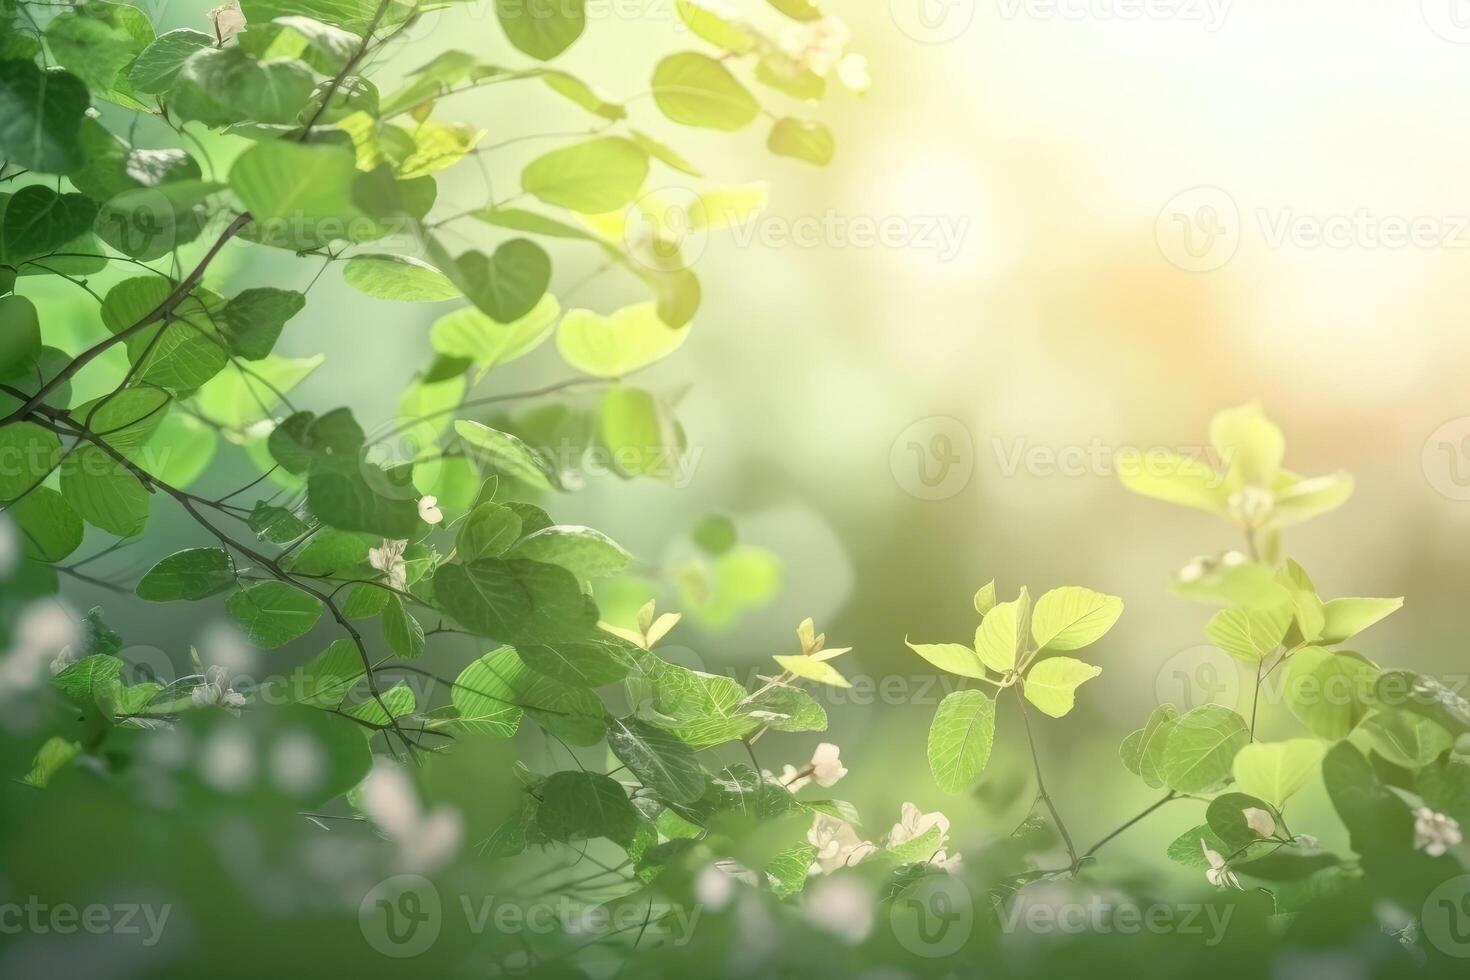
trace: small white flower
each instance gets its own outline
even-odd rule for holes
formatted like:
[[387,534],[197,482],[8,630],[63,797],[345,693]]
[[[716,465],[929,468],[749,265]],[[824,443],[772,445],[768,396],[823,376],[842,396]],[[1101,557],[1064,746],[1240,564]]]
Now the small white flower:
[[1236,550],[1228,550],[1219,559],[1221,565],[1228,567],[1234,567],[1246,564],[1250,561],[1247,556],[1241,552]]
[[1275,820],[1269,812],[1263,809],[1254,807],[1247,807],[1242,811],[1247,827],[1257,834],[1261,838],[1269,838],[1275,835],[1276,828]]
[[836,73],[842,85],[854,94],[863,95],[872,87],[867,58],[863,55],[855,53],[845,54],[837,66]]
[[792,26],[783,33],[783,46],[788,54],[804,68],[820,76],[826,77],[841,61],[845,47],[851,36],[843,20],[836,15],[829,15],[817,20]]
[[229,2],[217,6],[211,10],[209,15],[212,21],[218,41],[222,44],[243,31],[247,27],[245,18],[237,0],[229,0]]
[[1463,838],[1458,822],[1452,818],[1426,807],[1422,807],[1415,811],[1415,834],[1414,847],[1432,857],[1443,856],[1450,848],[1460,844]]
[[1208,882],[1217,887],[1231,887],[1243,890],[1238,878],[1228,867],[1223,857],[1217,852],[1210,849],[1205,839],[1201,838],[1200,841],[1203,853],[1210,866],[1205,872],[1205,876]]
[[246,703],[245,697],[232,689],[229,685],[227,676],[223,667],[215,665],[206,670],[204,682],[194,688],[191,694],[192,703],[199,708],[214,706],[230,708],[242,706]]
[[962,855],[958,852],[949,855],[945,850],[941,849],[930,859],[929,864],[933,867],[942,870],[951,875],[959,875],[962,869]]
[[444,515],[438,506],[437,496],[423,496],[418,502],[418,512],[421,519],[430,525],[436,525],[444,521]]
[[837,745],[825,742],[818,745],[809,763],[799,769],[788,764],[784,767],[779,781],[793,794],[814,781],[821,787],[830,787],[847,774],[848,770],[842,766],[839,756],[840,749]]
[[1249,527],[1259,526],[1269,517],[1274,509],[1275,498],[1271,491],[1255,485],[1246,485],[1228,498],[1227,505],[1232,515],[1241,523]]
[[1201,580],[1213,569],[1214,560],[1207,556],[1195,556],[1176,574],[1180,582],[1191,583]]
[[816,848],[815,860],[811,868],[811,872],[826,874],[838,869],[855,865],[878,850],[871,842],[861,840],[850,824],[822,813],[817,813],[807,836],[808,842]]
[[384,539],[380,547],[369,549],[369,564],[375,569],[385,574],[390,588],[399,591],[406,589],[406,566],[404,555],[408,542],[404,540],[396,540]]
[[54,659],[50,662],[50,670],[53,675],[60,673],[68,667],[79,660],[69,645],[62,648]]
[[941,812],[924,813],[912,802],[905,802],[901,809],[901,820],[891,828],[888,840],[890,846],[904,843],[921,837],[935,827],[939,829],[938,847],[942,848],[948,841],[949,819]]

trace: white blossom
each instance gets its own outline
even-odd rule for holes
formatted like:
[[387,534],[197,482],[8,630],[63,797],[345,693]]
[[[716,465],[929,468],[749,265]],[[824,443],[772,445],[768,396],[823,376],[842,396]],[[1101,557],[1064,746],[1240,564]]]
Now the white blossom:
[[838,746],[832,743],[823,742],[818,745],[809,763],[799,769],[789,765],[784,766],[780,781],[787,789],[794,793],[814,781],[821,787],[831,787],[849,772],[841,763],[839,756],[840,750]]
[[1232,515],[1241,523],[1249,527],[1256,527],[1262,524],[1271,514],[1274,509],[1275,498],[1271,491],[1255,485],[1246,485],[1228,498],[1227,505]]
[[939,828],[938,848],[942,848],[948,842],[949,820],[942,812],[923,813],[916,805],[906,801],[901,807],[901,821],[892,827],[888,837],[888,844],[892,846],[920,838],[934,828]]
[[394,590],[403,591],[406,587],[406,566],[404,555],[408,542],[404,540],[383,539],[381,547],[369,549],[369,563],[374,569],[385,573],[387,584]]
[[64,669],[79,661],[72,647],[69,645],[62,648],[54,659],[50,662],[50,670],[53,675],[61,673]]
[[826,874],[838,869],[855,865],[878,850],[871,842],[861,840],[852,826],[846,822],[822,813],[817,813],[807,835],[807,840],[816,850],[815,859],[811,868],[811,872]]
[[929,865],[952,875],[959,875],[962,869],[962,855],[958,852],[950,854],[942,848],[929,861]]
[[845,51],[852,37],[844,21],[839,16],[829,15],[814,21],[791,25],[782,35],[782,47],[799,67],[823,78],[835,73],[840,83],[855,93],[862,94],[871,86],[867,62],[864,56]]
[[1208,882],[1217,887],[1231,887],[1243,890],[1238,878],[1228,867],[1223,856],[1210,848],[1203,837],[1200,841],[1204,856],[1210,866],[1205,872],[1205,876]]
[[1415,834],[1414,847],[1432,857],[1440,857],[1463,840],[1458,822],[1452,818],[1426,807],[1422,807],[1415,811]]
[[410,777],[395,763],[379,757],[362,784],[360,806],[365,815],[398,847],[399,864],[407,872],[428,873],[448,863],[457,853],[463,833],[462,815],[458,809],[445,805],[426,812]]
[[195,687],[191,693],[191,700],[195,707],[221,706],[229,708],[238,707],[246,703],[245,697],[232,689],[224,668],[218,665],[213,665],[207,669],[202,683]]
[[246,20],[237,0],[229,0],[229,2],[217,6],[211,10],[209,15],[213,24],[217,39],[222,44],[246,29]]
[[838,79],[844,87],[856,94],[865,94],[871,87],[871,76],[869,70],[867,58],[863,55],[855,53],[847,53],[839,62],[836,70]]
[[421,498],[418,502],[418,513],[421,519],[430,525],[439,525],[444,519],[443,511],[438,507],[438,500],[436,496],[429,495]]
[[1272,815],[1266,810],[1255,807],[1247,807],[1242,811],[1247,827],[1257,834],[1261,838],[1269,838],[1275,835],[1276,824]]

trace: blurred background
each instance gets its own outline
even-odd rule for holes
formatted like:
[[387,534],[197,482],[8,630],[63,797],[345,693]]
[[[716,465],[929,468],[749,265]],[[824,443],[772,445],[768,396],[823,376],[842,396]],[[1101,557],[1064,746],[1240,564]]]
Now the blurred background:
[[[1071,714],[1040,733],[1052,793],[1080,843],[1093,841],[1157,796],[1121,774],[1116,746],[1160,702],[1249,704],[1249,689],[1228,658],[1201,646],[1209,609],[1170,595],[1168,577],[1194,554],[1240,546],[1224,523],[1127,494],[1111,469],[1120,447],[1203,450],[1214,411],[1258,398],[1287,435],[1287,466],[1311,476],[1344,467],[1359,481],[1348,505],[1285,539],[1325,595],[1407,595],[1404,611],[1365,635],[1360,650],[1381,662],[1446,674],[1465,670],[1460,629],[1470,552],[1470,330],[1470,182],[1463,173],[1470,137],[1457,109],[1470,81],[1470,5],[1451,0],[1378,3],[1080,0],[827,0],[869,60],[874,86],[862,99],[839,92],[823,112],[837,136],[837,159],[825,170],[768,156],[759,126],[734,138],[672,128],[647,99],[647,66],[661,53],[697,46],[666,0],[608,0],[589,4],[587,34],[557,63],[629,102],[633,120],[707,164],[713,183],[769,182],[769,206],[748,226],[711,235],[696,259],[705,297],[689,342],[639,381],[679,399],[694,466],[681,486],[602,479],[547,505],[557,520],[605,529],[657,573],[679,561],[691,527],[711,511],[730,515],[742,540],[779,558],[779,582],[754,608],[715,625],[688,620],[669,639],[685,660],[744,676],[794,647],[793,627],[810,614],[834,645],[856,648],[842,664],[860,686],[825,699],[849,775],[839,788],[880,835],[906,799],[949,814],[959,849],[1014,826],[1033,796],[1019,717],[1004,708],[990,774],[974,799],[940,795],[920,759],[940,686],[903,640],[969,642],[976,624],[970,596],[993,577],[1004,597],[1074,583],[1124,597],[1124,619],[1090,654],[1104,669]],[[328,268],[278,351],[329,358],[292,396],[300,408],[351,406],[368,426],[394,415],[381,393],[398,391],[429,358],[427,327],[454,304],[384,304],[356,293]],[[74,606],[101,605],[128,643],[179,658],[218,629],[210,603],[160,616],[144,604],[68,583]],[[387,71],[404,74],[451,45],[519,66],[486,3],[427,16]],[[546,92],[544,112],[492,91],[459,96],[454,115],[505,136],[585,128],[581,113]],[[520,166],[540,151],[534,142],[508,146],[444,176],[438,214],[514,196]],[[639,298],[637,283],[600,276],[566,294],[596,267],[596,257],[569,247],[554,253],[562,303],[606,311]],[[211,286],[306,285],[318,263],[231,246]],[[487,394],[557,381],[570,373],[551,344],[486,381]],[[1160,864],[1160,846],[1198,818],[1166,812],[1110,849]],[[773,735],[757,745],[765,767],[804,760],[818,738]],[[159,29],[207,25],[208,0],[158,7]],[[252,468],[240,450],[223,447],[207,486],[237,486]],[[430,655],[456,667],[485,651],[452,641]],[[1326,802],[1318,785],[1293,804],[1305,825]],[[1265,699],[1263,732],[1289,730],[1284,707]],[[217,169],[247,143],[211,138]],[[764,4],[743,0],[742,15],[775,24]],[[198,542],[181,525],[159,553]],[[304,658],[320,646],[308,640],[271,656]],[[78,345],[97,328],[78,302]],[[660,607],[678,610],[679,593],[663,588]]]

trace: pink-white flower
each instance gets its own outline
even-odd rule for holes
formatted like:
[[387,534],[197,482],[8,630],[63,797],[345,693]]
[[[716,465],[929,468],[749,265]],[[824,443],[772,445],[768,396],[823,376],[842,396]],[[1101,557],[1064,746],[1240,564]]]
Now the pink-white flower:
[[1461,843],[1463,839],[1459,824],[1452,818],[1426,807],[1422,807],[1415,811],[1415,834],[1414,847],[1432,857],[1442,856],[1451,848]]
[[437,496],[428,495],[421,498],[418,502],[418,511],[420,518],[430,525],[437,525],[444,520],[443,512],[438,506]]
[[231,688],[229,684],[229,679],[223,667],[216,665],[207,668],[203,682],[194,688],[191,693],[191,701],[195,707],[205,707],[214,706],[230,708],[239,707],[246,703],[245,697]]
[[892,827],[888,839],[889,846],[901,844],[922,837],[932,829],[938,828],[938,847],[942,848],[948,842],[949,820],[942,812],[923,813],[916,805],[906,801],[901,807],[901,821]]
[[1276,831],[1276,823],[1272,815],[1266,810],[1255,807],[1246,807],[1242,812],[1246,825],[1261,838],[1272,838]]
[[369,564],[375,569],[385,574],[388,587],[402,592],[406,587],[406,564],[404,557],[408,541],[384,539],[380,547],[369,549]]
[[789,790],[794,793],[814,781],[823,788],[831,787],[849,772],[841,763],[839,756],[840,750],[836,744],[823,742],[818,745],[809,763],[799,769],[789,765],[785,765],[780,781]]
[[876,852],[877,848],[870,842],[861,840],[852,825],[823,813],[817,813],[807,835],[807,840],[816,850],[810,872],[826,874],[844,867],[852,866]]
[[246,20],[237,0],[229,0],[229,2],[217,6],[211,10],[209,15],[213,24],[217,39],[221,45],[246,29]]
[[1203,853],[1209,865],[1205,873],[1206,878],[1209,883],[1217,887],[1231,887],[1243,890],[1237,876],[1229,869],[1223,856],[1209,847],[1205,839],[1201,838],[1200,841]]

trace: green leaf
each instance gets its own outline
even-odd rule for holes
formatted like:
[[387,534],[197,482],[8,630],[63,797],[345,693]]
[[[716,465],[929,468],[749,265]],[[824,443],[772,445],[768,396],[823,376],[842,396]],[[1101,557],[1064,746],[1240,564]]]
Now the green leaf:
[[672,329],[660,318],[653,301],[628,306],[606,316],[583,309],[574,309],[567,312],[557,332],[557,348],[564,360],[575,369],[596,377],[611,378],[621,377],[648,366],[668,356],[681,346],[688,336],[689,328]]
[[974,650],[987,668],[1002,674],[1014,670],[1019,655],[1025,650],[1030,634],[1031,604],[1028,591],[1023,587],[1017,599],[997,604],[985,617],[976,631]]
[[80,131],[90,100],[86,85],[74,75],[62,70],[45,70],[28,60],[0,60],[0,157],[15,165],[46,173],[67,173],[81,166],[85,160],[80,140]]
[[295,248],[313,248],[334,240],[362,241],[377,237],[380,227],[359,206],[353,192],[359,176],[352,152],[336,144],[301,144],[291,140],[256,143],[236,159],[229,173],[229,183],[251,214],[257,237],[270,243]]
[[664,800],[687,803],[700,799],[705,789],[705,774],[695,757],[694,751],[670,733],[634,718],[613,719],[608,726],[607,738],[610,749],[639,780],[642,785]]
[[1416,769],[1426,765],[1455,745],[1455,736],[1444,728],[1428,718],[1407,711],[1381,710],[1371,714],[1363,720],[1358,730],[1378,753],[1392,763],[1405,768]]
[[1031,620],[1031,631],[1039,648],[1063,651],[1075,650],[1090,645],[1106,633],[1119,618],[1123,610],[1122,599],[1079,587],[1064,587],[1047,592],[1036,601]]
[[471,663],[459,675],[451,692],[452,703],[458,712],[457,724],[470,730],[499,737],[510,737],[518,728],[524,711],[518,702],[516,685],[526,670],[513,648],[502,646]]
[[1293,654],[1288,663],[1283,686],[1284,697],[1291,712],[1305,727],[1320,738],[1337,739],[1345,737],[1358,725],[1371,709],[1374,698],[1374,688],[1380,673],[1377,667],[1359,655],[1351,652],[1333,653],[1318,647],[1306,647]]
[[127,68],[127,77],[135,93],[157,95],[165,92],[170,88],[184,63],[194,52],[215,46],[216,39],[209,34],[191,29],[175,29],[159,36],[143,49]]
[[560,566],[569,570],[582,581],[615,574],[625,569],[631,560],[631,555],[605,534],[589,527],[557,525],[536,531],[522,539],[511,552],[512,556]]
[[631,130],[629,135],[640,148],[652,158],[681,173],[695,177],[703,177],[703,172],[681,154],[666,144],[636,130]]
[[286,323],[305,307],[305,295],[293,290],[264,287],[243,290],[225,304],[220,313],[220,324],[225,327],[231,348],[240,357],[254,361],[262,360],[271,353]]
[[354,256],[348,260],[343,270],[344,280],[359,291],[379,299],[408,302],[435,302],[459,298],[463,295],[450,279],[437,269],[427,263],[413,257],[388,254],[366,254]]
[[1320,639],[1324,644],[1336,644],[1344,641],[1385,618],[1403,606],[1403,597],[1391,598],[1339,598],[1326,601],[1323,605],[1324,623]]
[[1374,699],[1381,705],[1417,713],[1456,735],[1470,732],[1470,702],[1434,678],[1407,671],[1391,671],[1383,674],[1375,684]]
[[6,379],[31,370],[40,356],[42,347],[38,313],[33,303],[27,298],[17,295],[0,296],[0,379]]
[[622,786],[614,780],[598,773],[565,771],[552,774],[540,788],[542,801],[537,813],[537,825],[546,836],[554,841],[567,842],[602,837],[618,842],[631,841],[641,819]]
[[[417,708],[415,694],[405,683],[400,682],[382,693],[380,698],[369,697],[345,711],[348,716],[364,721],[370,725],[388,726],[395,720],[413,714]],[[364,733],[371,735],[370,731]]]
[[242,590],[231,596],[227,603],[227,611],[239,626],[246,639],[262,650],[274,649],[307,633],[321,616],[323,606],[317,599],[294,587],[281,582],[265,582]]
[[835,140],[829,128],[822,123],[786,117],[777,121],[767,138],[767,147],[773,154],[789,157],[820,166],[824,166],[830,163],[835,153]]
[[467,307],[447,314],[436,321],[430,329],[430,341],[435,350],[446,356],[472,362],[482,373],[532,352],[549,335],[562,311],[555,297],[548,293],[544,295],[527,314],[509,323],[501,323],[474,307]]
[[1224,512],[1228,495],[1224,477],[1201,460],[1161,450],[1153,450],[1145,453],[1130,449],[1119,451],[1117,458],[1117,472],[1124,486],[1135,493],[1166,502],[1219,514]]
[[48,487],[40,486],[7,508],[6,514],[15,521],[24,539],[24,549],[27,557],[46,562],[57,562],[71,554],[81,543],[84,531],[81,518],[76,511],[60,493]]
[[745,699],[737,708],[737,713],[749,717],[774,730],[784,732],[826,731],[828,725],[827,714],[821,705],[806,691],[796,687],[777,685]]
[[631,665],[636,662],[627,643],[613,636],[599,632],[583,640],[560,641],[544,644],[523,644],[516,649],[526,666],[571,687],[594,688],[621,680],[628,675]]
[[634,200],[648,174],[648,158],[644,151],[631,141],[616,137],[603,137],[554,150],[531,161],[522,171],[521,183],[524,190],[546,203],[587,214],[599,214],[617,209]]
[[1053,657],[1036,662],[1027,672],[1024,680],[1023,691],[1025,697],[1044,713],[1052,717],[1063,717],[1073,708],[1076,688],[1086,681],[1096,677],[1101,673],[1101,668],[1069,657]]
[[530,314],[545,294],[551,275],[551,261],[543,249],[526,239],[513,239],[501,244],[489,258],[479,251],[469,250],[457,258],[451,277],[474,305],[499,323],[508,324]]
[[1272,513],[1272,524],[1276,527],[1289,527],[1335,509],[1347,501],[1353,493],[1354,481],[1350,475],[1342,472],[1321,477],[1301,479],[1292,477],[1285,485],[1281,485],[1279,476],[1275,496],[1275,503]]
[[113,101],[131,107],[140,105],[131,96],[131,86],[122,71],[154,40],[153,27],[143,11],[131,5],[94,0],[60,14],[46,26],[46,41],[56,61],[84,80],[90,88]]
[[[1278,821],[1279,807],[1270,805],[1268,801],[1244,792],[1228,792],[1220,795],[1210,802],[1206,811],[1207,822],[1212,832],[1226,847],[1220,853],[1229,855],[1261,839],[1261,835],[1249,826],[1244,811],[1250,808],[1263,810],[1271,816],[1273,821]],[[1321,750],[1317,754],[1320,762]]]
[[1190,793],[1208,790],[1220,786],[1230,778],[1235,754],[1250,741],[1249,731],[1243,719],[1233,711],[1217,705],[1204,705],[1179,716],[1169,733],[1161,761],[1165,784],[1176,791]]
[[9,264],[17,264],[28,257],[45,255],[62,247],[90,228],[97,213],[97,205],[84,195],[76,193],[59,193],[46,186],[33,184],[16,191],[5,207],[3,228],[0,232],[0,249]]
[[841,688],[851,688],[850,682],[830,664],[813,657],[798,654],[796,655],[777,655],[772,658],[787,671],[798,677],[830,686]]
[[994,741],[995,725],[995,702],[978,690],[961,690],[947,695],[937,709],[928,735],[927,754],[932,774],[938,786],[946,792],[956,794],[968,791],[978,779],[989,758]]
[[1322,775],[1330,798],[1343,824],[1349,831],[1352,849],[1374,865],[1370,870],[1377,871],[1380,861],[1400,861],[1411,852],[1415,822],[1406,803],[1379,780],[1371,763],[1348,741],[1341,741],[1328,750],[1323,760]]
[[1290,797],[1304,786],[1319,769],[1326,746],[1315,739],[1291,739],[1282,742],[1249,744],[1240,749],[1233,762],[1234,777],[1241,790],[1266,801],[1279,812]]
[[746,54],[755,50],[758,43],[756,38],[742,23],[729,19],[698,0],[675,0],[675,8],[681,20],[697,36],[734,54]]
[[417,503],[405,468],[390,473],[364,462],[358,466],[314,467],[308,479],[307,502],[313,514],[325,524],[341,530],[364,532],[388,538],[409,538],[417,536],[425,527],[418,513]]
[[130,537],[140,532],[147,522],[150,493],[129,470],[97,447],[87,445],[71,454],[61,466],[60,490],[67,501],[86,522],[120,537]]
[[552,489],[552,468],[536,451],[514,436],[470,420],[456,420],[455,430],[465,444],[466,452],[482,467],[541,489]]
[[407,610],[401,596],[390,594],[383,610],[381,624],[384,637],[390,648],[402,659],[415,659],[424,652],[425,636],[422,626]]
[[[170,86],[168,100],[171,109],[181,118],[220,128],[243,121],[272,124],[294,124],[310,98],[316,83],[311,71],[301,62],[294,60],[258,61],[238,45],[223,48],[205,47],[190,55],[178,71]],[[268,142],[258,144],[245,154],[267,147],[306,147],[295,143]],[[280,173],[281,178],[290,178],[289,171]]]
[[584,0],[496,0],[497,17],[509,41],[519,50],[539,60],[546,61],[559,55],[581,36],[585,26]]
[[652,77],[652,92],[656,104],[666,117],[678,124],[734,132],[743,128],[757,118],[760,108],[753,96],[719,61],[699,53],[687,52],[672,55],[659,62]]
[[983,664],[975,652],[962,644],[953,643],[933,644],[915,644],[906,639],[905,643],[913,651],[934,666],[944,671],[961,676],[985,679],[987,675]]
[[808,22],[818,20],[824,15],[818,5],[811,0],[768,0],[771,6],[788,17],[801,22]]
[[1293,606],[1282,605],[1274,608],[1260,609],[1241,607],[1225,609],[1214,615],[1205,628],[1205,634],[1210,641],[1231,656],[1248,664],[1257,664],[1278,647],[1292,621]]
[[14,501],[39,486],[62,460],[61,443],[56,434],[34,423],[21,421],[0,427],[0,502]]
[[1247,485],[1270,489],[1274,485],[1284,453],[1284,438],[1280,429],[1266,418],[1259,404],[1255,402],[1217,413],[1211,421],[1210,434],[1212,444],[1220,459],[1228,464],[1227,486],[1231,492]]
[[482,558],[492,558],[501,556],[520,538],[522,526],[520,517],[511,509],[503,505],[488,501],[476,505],[460,524],[457,531],[456,550],[460,558],[467,564]]
[[235,570],[226,553],[219,548],[200,548],[177,552],[161,560],[143,576],[135,588],[135,595],[145,600],[155,602],[183,600],[191,601],[206,598],[226,590],[235,584]]

